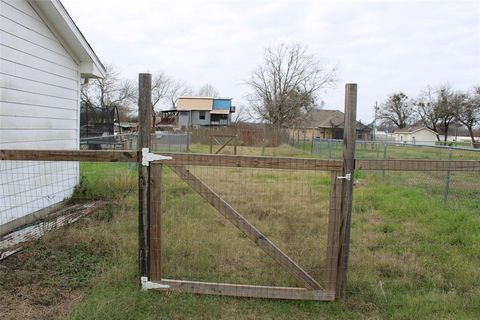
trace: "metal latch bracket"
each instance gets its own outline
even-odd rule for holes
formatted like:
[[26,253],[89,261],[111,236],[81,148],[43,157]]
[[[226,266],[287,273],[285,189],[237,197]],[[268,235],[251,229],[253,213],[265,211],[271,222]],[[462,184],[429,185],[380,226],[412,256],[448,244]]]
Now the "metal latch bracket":
[[171,287],[168,285],[162,284],[153,282],[148,280],[148,277],[141,277],[141,282],[142,290],[145,291],[146,291],[150,289],[168,289]]
[[337,179],[344,179],[348,181],[352,180],[351,179],[351,173],[349,173],[344,176],[338,176]]
[[164,156],[152,153],[149,152],[149,148],[142,148],[142,166],[149,166],[149,163],[153,161],[164,160],[170,160],[173,159],[169,156]]

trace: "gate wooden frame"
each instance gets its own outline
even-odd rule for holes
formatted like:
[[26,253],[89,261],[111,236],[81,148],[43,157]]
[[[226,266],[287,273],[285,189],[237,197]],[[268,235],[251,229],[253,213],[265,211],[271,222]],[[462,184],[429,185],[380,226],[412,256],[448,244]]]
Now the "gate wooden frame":
[[[189,165],[256,168],[307,170],[327,170],[332,172],[331,196],[336,196],[342,180],[338,178],[342,168],[342,161],[309,159],[256,157],[241,156],[192,154],[164,153],[173,159],[150,163],[149,221],[148,234],[147,256],[148,266],[147,273],[149,281],[162,287],[154,290],[162,290],[173,288],[186,292],[247,297],[291,299],[300,300],[320,300],[329,301],[335,299],[335,292],[334,288],[336,272],[334,266],[337,259],[328,259],[325,277],[329,286],[324,288],[320,284],[230,205],[190,171],[185,167]],[[161,171],[164,163],[195,191],[200,195],[221,214],[260,248],[272,258],[286,271],[302,284],[305,288],[263,286],[220,283],[211,283],[181,280],[163,279],[161,269],[161,203],[157,200],[161,198]],[[340,247],[332,242],[338,241],[337,232],[333,229],[339,226],[330,222],[328,247],[334,249],[328,251],[333,254]],[[331,201],[330,216],[336,217],[340,212],[336,206],[337,201]]]

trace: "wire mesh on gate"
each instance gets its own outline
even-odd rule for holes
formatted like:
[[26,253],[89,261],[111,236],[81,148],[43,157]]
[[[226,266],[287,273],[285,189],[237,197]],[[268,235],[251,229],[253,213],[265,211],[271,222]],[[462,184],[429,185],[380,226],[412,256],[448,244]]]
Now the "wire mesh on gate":
[[[330,172],[292,169],[285,170],[277,169],[237,168],[225,167],[220,163],[215,166],[187,166],[188,171],[208,187],[276,245],[282,251],[295,261],[318,282],[323,284],[327,249],[327,235],[329,208]],[[162,229],[163,244],[162,251],[162,278],[221,283],[292,287],[305,287],[300,283],[242,233],[218,211],[188,185],[189,181],[180,179],[168,166],[164,166],[163,174]]]

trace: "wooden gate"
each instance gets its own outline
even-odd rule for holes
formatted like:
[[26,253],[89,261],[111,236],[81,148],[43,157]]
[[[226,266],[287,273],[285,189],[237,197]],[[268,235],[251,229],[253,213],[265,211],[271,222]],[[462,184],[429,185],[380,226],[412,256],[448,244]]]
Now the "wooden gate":
[[[344,161],[333,160],[257,157],[240,156],[166,153],[161,155],[172,157],[170,160],[149,162],[139,170],[139,208],[140,267],[144,289],[165,290],[172,288],[187,292],[206,294],[250,297],[307,300],[332,300],[345,294],[351,209],[353,180],[356,118],[356,84],[349,84],[346,88],[346,110],[344,144]],[[245,168],[261,168],[329,171],[331,176],[326,260],[323,286],[259,230],[238,211],[186,167],[190,166],[215,166]],[[166,279],[162,277],[162,216],[161,212],[162,168],[163,164],[167,166],[258,247],[271,257],[277,264],[297,280],[304,287],[280,287],[201,282],[178,279]],[[150,107],[150,87],[151,76],[147,74],[140,74],[139,83],[140,92],[139,97],[140,146],[148,148],[151,124]]]
[[[147,272],[150,288],[160,290],[173,288],[188,292],[219,295],[290,299],[331,300],[335,299],[335,291],[340,250],[341,221],[341,190],[344,179],[340,175],[342,171],[342,161],[330,160],[238,156],[222,155],[184,154],[167,153],[171,160],[150,163],[149,174],[149,204],[148,220],[149,225],[146,231],[148,236]],[[329,217],[327,255],[325,270],[325,285],[321,285],[318,280],[305,271],[302,267],[259,230],[239,212],[189,169],[190,166],[203,166],[246,168],[260,168],[292,170],[318,170],[331,172],[330,208]],[[302,288],[280,287],[198,282],[179,279],[166,279],[162,277],[162,233],[161,195],[162,189],[162,165],[167,165],[176,175],[213,207],[258,247],[271,257],[277,264],[304,286]]]

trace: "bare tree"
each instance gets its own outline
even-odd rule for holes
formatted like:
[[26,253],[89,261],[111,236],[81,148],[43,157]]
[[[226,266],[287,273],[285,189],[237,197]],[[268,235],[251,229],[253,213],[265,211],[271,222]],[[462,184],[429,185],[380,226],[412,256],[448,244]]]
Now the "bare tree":
[[454,122],[456,115],[457,115],[462,103],[462,94],[453,91],[450,86],[446,85],[441,85],[437,90],[437,104],[438,112],[440,116],[440,127],[444,133],[444,143],[447,144],[448,135],[448,131],[451,123]]
[[243,122],[247,122],[249,119],[250,118],[248,110],[246,106],[240,106],[236,108],[235,112],[232,117],[232,119],[231,121],[234,126]]
[[152,83],[152,106],[153,108],[162,100],[168,99],[168,95],[174,81],[173,82],[172,78],[167,75],[162,71],[159,71],[154,77]]
[[207,83],[200,88],[197,93],[198,96],[217,97],[219,96],[219,93],[217,89],[212,85],[208,83]]
[[106,74],[104,78],[98,79],[91,79],[88,84],[82,85],[81,92],[81,101],[88,107],[94,107],[102,109],[108,109],[117,108],[120,117],[124,119],[129,116],[133,109],[132,103],[135,101],[136,91],[135,85],[129,80],[124,80],[120,79],[119,74],[114,65],[106,65]]
[[448,137],[448,131],[450,126],[455,119],[458,113],[462,103],[462,94],[454,92],[449,85],[441,85],[434,89],[432,87],[428,87],[417,102],[417,112],[422,120],[426,127],[437,132],[437,138],[440,142],[439,131],[443,131],[444,137],[444,143],[446,144]]
[[411,117],[413,112],[413,104],[411,100],[402,92],[400,92],[391,94],[388,98],[380,107],[378,117],[383,122],[387,124],[391,124],[395,125],[399,129],[405,128],[410,122]]
[[432,87],[428,86],[420,96],[420,98],[415,102],[416,108],[416,112],[420,118],[423,124],[429,129],[436,132],[437,140],[440,141],[439,130],[440,115],[436,106],[436,99],[434,90]]
[[476,125],[480,123],[480,85],[476,85],[473,89],[471,93],[464,94],[460,97],[461,103],[456,116],[457,120],[466,127],[470,136],[473,146],[477,147],[475,139],[474,128]]
[[152,90],[151,88],[152,96],[152,132],[155,132],[157,113],[155,108],[160,101],[167,99],[167,96],[173,81],[171,78],[162,71],[159,71],[154,77],[152,81]]
[[168,99],[172,106],[172,108],[175,108],[175,104],[177,100],[180,96],[191,95],[193,94],[193,90],[191,86],[187,83],[183,81],[179,80],[172,80],[167,93],[166,98]]
[[295,124],[303,115],[313,107],[319,90],[332,86],[335,82],[335,69],[325,69],[320,63],[316,56],[308,53],[305,47],[297,43],[283,44],[265,50],[263,63],[257,66],[246,83],[251,87],[253,91],[250,97],[251,107],[257,117],[274,125],[278,136],[282,127]]

